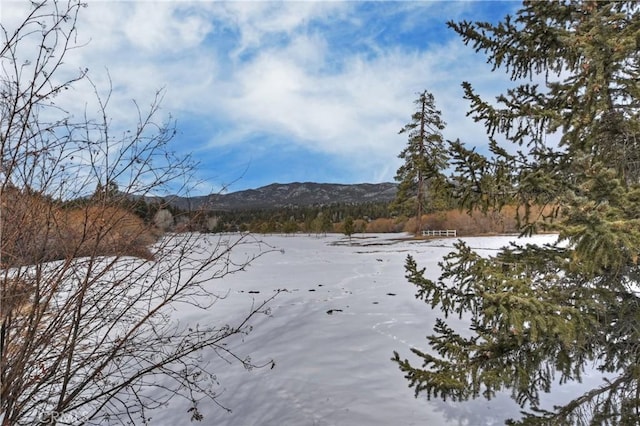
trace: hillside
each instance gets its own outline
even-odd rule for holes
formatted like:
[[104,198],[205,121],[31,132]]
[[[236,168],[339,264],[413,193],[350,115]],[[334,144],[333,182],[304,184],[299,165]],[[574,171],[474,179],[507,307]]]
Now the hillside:
[[372,202],[388,202],[394,199],[397,187],[396,183],[360,184],[335,184],[306,182],[302,183],[296,182],[294,183],[282,184],[276,183],[255,189],[234,192],[226,194],[211,194],[206,196],[192,197],[181,197],[175,196],[165,198],[171,205],[179,209],[188,211],[201,210],[219,211],[279,208],[296,206],[300,207],[318,205],[327,205],[340,203],[357,204]]

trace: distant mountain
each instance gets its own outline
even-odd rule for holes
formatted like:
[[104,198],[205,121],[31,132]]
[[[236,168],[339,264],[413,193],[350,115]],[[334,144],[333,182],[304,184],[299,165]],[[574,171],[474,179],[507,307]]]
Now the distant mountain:
[[397,191],[396,183],[362,184],[353,184],[297,183],[282,184],[276,183],[255,189],[241,191],[225,194],[212,194],[207,196],[189,197],[167,197],[166,200],[176,207],[185,210],[192,210],[201,209],[222,211],[227,210],[274,208],[293,206],[327,205],[338,203],[357,204],[371,202],[387,202],[393,200]]

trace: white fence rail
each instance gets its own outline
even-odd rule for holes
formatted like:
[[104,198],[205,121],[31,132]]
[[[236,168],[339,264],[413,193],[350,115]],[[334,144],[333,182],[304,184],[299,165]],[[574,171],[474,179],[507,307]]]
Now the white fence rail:
[[457,235],[457,230],[423,230],[422,233],[423,236],[437,236],[456,237]]

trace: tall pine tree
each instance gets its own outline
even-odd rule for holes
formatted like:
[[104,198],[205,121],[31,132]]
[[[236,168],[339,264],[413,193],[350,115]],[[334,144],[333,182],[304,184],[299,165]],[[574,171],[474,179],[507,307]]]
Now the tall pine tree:
[[[442,263],[443,273],[437,281],[428,280],[413,258],[407,258],[407,279],[418,287],[417,297],[443,312],[429,339],[432,352],[412,351],[424,361],[419,368],[396,353],[394,358],[417,394],[457,400],[490,396],[506,388],[527,411],[519,424],[639,424],[640,413],[640,150],[640,3],[596,1],[525,2],[515,17],[507,16],[500,24],[460,22],[448,24],[477,51],[485,54],[495,70],[505,69],[515,86],[491,104],[480,98],[469,83],[463,83],[472,118],[485,124],[492,154],[484,156],[458,142],[451,145],[456,193],[463,207],[489,209],[517,203],[522,234],[546,230],[559,233],[556,243],[544,246],[512,245],[485,259],[460,241]],[[557,384],[580,380],[585,368],[594,366],[609,378],[563,406],[541,411],[539,395]],[[455,330],[446,323],[451,314],[470,319],[469,331]],[[504,149],[495,136],[514,145],[514,149]],[[560,143],[548,143],[554,133]]]
[[411,121],[400,130],[400,134],[407,133],[408,137],[408,143],[398,156],[405,162],[397,171],[395,179],[399,182],[397,195],[394,204],[402,210],[412,209],[416,216],[416,235],[421,232],[421,218],[423,213],[428,210],[427,199],[436,199],[439,189],[442,189],[444,180],[442,172],[447,166],[447,152],[441,132],[445,128],[445,124],[441,117],[441,112],[435,108],[435,99],[431,93],[423,91],[415,102],[416,110],[412,115]]

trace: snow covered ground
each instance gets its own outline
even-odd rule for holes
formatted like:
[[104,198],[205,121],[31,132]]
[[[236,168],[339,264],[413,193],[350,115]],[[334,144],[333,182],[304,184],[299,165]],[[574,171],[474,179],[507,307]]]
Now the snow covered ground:
[[[271,316],[257,316],[252,334],[236,342],[236,350],[242,355],[249,355],[256,364],[268,363],[273,358],[276,367],[247,371],[238,363],[227,364],[212,354],[204,354],[215,364],[221,388],[219,402],[232,410],[230,414],[212,403],[204,401],[198,408],[205,417],[201,424],[245,426],[256,425],[481,425],[504,424],[505,419],[519,416],[519,407],[505,394],[490,401],[446,402],[416,398],[396,364],[390,360],[394,350],[411,359],[410,347],[427,348],[425,336],[431,334],[434,321],[440,314],[414,298],[415,288],[404,279],[404,261],[409,253],[435,278],[439,275],[438,261],[451,250],[454,240],[448,239],[417,242],[396,239],[404,235],[381,235],[356,236],[351,246],[343,235],[313,236],[262,236],[262,240],[279,249],[258,259],[245,271],[211,283],[219,294],[228,292],[228,297],[208,311],[187,311],[178,313],[182,318],[201,323],[234,321],[247,313],[253,301],[261,302],[279,289],[284,290],[271,304]],[[186,401],[175,399],[168,406],[151,412],[151,424],[167,425],[188,424]],[[515,237],[479,237],[465,239],[470,246],[489,253]],[[547,400],[557,403],[576,392],[576,385],[567,387]],[[258,247],[254,245],[244,245],[235,254],[242,257]],[[535,242],[553,241],[554,236],[537,236]]]

